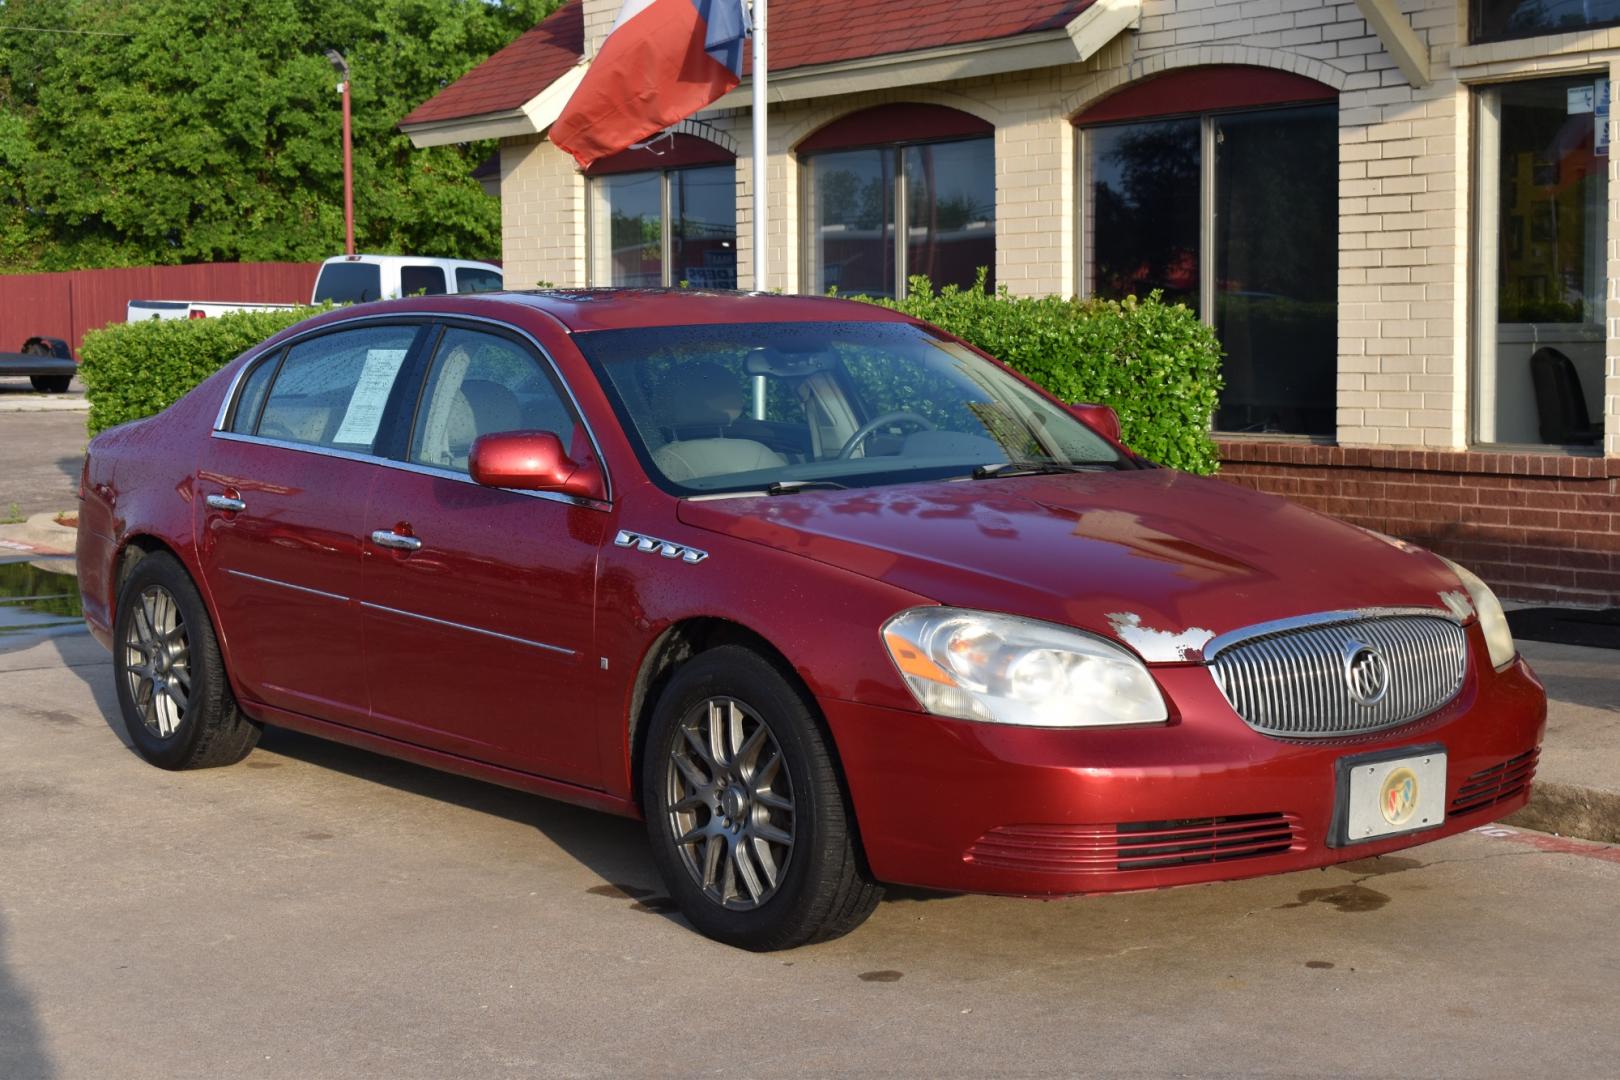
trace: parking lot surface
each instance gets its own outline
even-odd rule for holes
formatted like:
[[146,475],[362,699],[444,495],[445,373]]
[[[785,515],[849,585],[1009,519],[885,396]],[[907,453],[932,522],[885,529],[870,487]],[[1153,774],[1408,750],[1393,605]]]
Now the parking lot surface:
[[86,414],[83,408],[42,410],[40,405],[54,401],[83,405],[82,392],[58,397],[26,393],[12,380],[0,380],[0,469],[4,469],[0,487],[0,520],[13,520],[48,511],[74,510],[77,505],[77,485],[88,438],[85,426]]
[[1325,871],[1182,890],[1053,902],[895,891],[851,937],[789,954],[747,954],[701,939],[668,909],[638,825],[275,730],[246,762],[229,769],[174,775],[144,765],[121,740],[108,656],[81,631],[50,637],[0,636],[0,1077],[855,1076],[1611,1076],[1620,1050],[1613,1003],[1620,990],[1619,850],[1501,829]]

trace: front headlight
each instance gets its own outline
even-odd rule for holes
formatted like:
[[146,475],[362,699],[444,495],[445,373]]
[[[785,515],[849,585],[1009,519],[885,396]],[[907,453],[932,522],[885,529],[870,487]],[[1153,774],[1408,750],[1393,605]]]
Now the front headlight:
[[1451,560],[1441,557],[1461,581],[1477,613],[1493,667],[1501,669],[1516,657],[1516,646],[1502,606],[1492,590],[1477,575]]
[[930,607],[907,610],[891,618],[882,629],[882,639],[912,693],[925,710],[936,715],[1004,724],[1045,727],[1078,727],[1162,723],[1169,719],[1164,699],[1142,662],[1122,648],[1076,630],[1029,619],[962,609]]

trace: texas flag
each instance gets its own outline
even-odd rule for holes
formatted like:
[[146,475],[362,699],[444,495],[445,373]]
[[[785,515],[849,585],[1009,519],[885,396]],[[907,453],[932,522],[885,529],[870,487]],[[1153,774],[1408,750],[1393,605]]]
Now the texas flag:
[[551,141],[574,156],[582,167],[623,150],[707,106],[740,84],[744,41],[752,29],[744,0],[627,0],[582,81],[549,131]]

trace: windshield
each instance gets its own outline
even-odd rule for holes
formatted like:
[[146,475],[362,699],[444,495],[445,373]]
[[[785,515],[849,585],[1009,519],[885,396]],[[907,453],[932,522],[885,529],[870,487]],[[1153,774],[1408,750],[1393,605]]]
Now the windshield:
[[582,333],[573,339],[595,368],[651,477],[676,495],[696,495],[825,486],[859,487],[971,475],[975,469],[1012,463],[1037,467],[1120,468],[1124,463],[1116,449],[1063,408],[964,347],[909,324],[817,322],[646,328]]

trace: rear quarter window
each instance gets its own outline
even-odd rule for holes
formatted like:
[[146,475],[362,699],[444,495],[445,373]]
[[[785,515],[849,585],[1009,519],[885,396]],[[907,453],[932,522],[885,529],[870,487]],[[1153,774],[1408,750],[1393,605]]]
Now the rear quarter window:
[[440,267],[427,265],[407,265],[400,268],[402,297],[417,295],[439,295],[446,293],[446,282],[444,270]]

